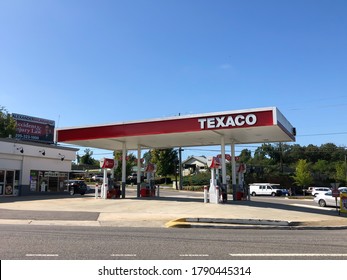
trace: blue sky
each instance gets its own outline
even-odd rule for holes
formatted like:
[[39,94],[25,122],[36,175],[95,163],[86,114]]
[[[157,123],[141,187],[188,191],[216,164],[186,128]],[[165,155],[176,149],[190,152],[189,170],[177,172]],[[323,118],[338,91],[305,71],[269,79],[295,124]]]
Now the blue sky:
[[[82,0],[1,0],[0,6],[0,104],[10,112],[23,114],[55,120],[58,127],[64,127],[99,124],[182,115],[276,106],[297,129],[297,143],[304,146],[310,144],[319,145],[331,142],[339,146],[347,145],[347,0],[241,0]],[[187,154],[204,155],[203,151],[186,150]]]

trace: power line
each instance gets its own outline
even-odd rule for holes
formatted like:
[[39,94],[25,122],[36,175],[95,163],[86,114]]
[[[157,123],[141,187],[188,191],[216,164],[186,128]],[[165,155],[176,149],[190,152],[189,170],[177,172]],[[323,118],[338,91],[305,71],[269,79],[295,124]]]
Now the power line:
[[330,133],[323,133],[311,134],[307,134],[297,135],[297,137],[304,137],[319,136],[323,136],[338,135],[342,135],[347,134],[347,132],[332,132]]

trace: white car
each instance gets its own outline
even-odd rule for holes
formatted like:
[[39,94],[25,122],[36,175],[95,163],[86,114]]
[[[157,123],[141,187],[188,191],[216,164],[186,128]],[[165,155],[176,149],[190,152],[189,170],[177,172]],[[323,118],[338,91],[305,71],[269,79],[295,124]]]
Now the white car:
[[327,187],[316,187],[312,189],[312,191],[311,195],[316,196],[320,194],[323,194],[330,191],[331,189]]
[[95,181],[103,181],[103,176],[99,175],[95,175],[91,178]]
[[[332,196],[332,192],[330,189],[330,191],[323,193],[319,194],[314,198],[314,202],[318,203],[320,207],[331,206],[336,206],[336,202],[335,197]],[[339,188],[339,190],[340,192],[347,193],[347,187],[343,187]],[[337,206],[340,207],[340,197],[337,197]]]
[[[322,207],[329,206],[336,206],[336,201],[335,197],[332,196],[332,191],[328,191],[328,192],[317,194],[314,198],[314,202],[318,203],[318,205]],[[339,208],[340,202],[340,197],[337,197],[337,205]]]

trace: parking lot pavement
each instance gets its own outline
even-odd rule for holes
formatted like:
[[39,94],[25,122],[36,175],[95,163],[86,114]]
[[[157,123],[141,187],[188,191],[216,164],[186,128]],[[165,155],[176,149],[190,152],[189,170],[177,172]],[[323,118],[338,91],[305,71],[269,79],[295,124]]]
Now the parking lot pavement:
[[134,193],[123,199],[96,199],[93,194],[82,196],[49,196],[0,198],[0,223],[54,224],[65,225],[73,225],[149,227],[174,227],[179,226],[190,227],[194,226],[223,227],[231,226],[236,227],[272,228],[277,227],[283,228],[287,227],[294,228],[347,228],[347,217],[338,215],[336,211],[327,211],[317,207],[306,207],[295,202],[284,204],[275,199],[270,201],[229,201],[225,204],[216,204],[204,203],[202,195],[189,192],[169,192],[166,197],[136,198]]

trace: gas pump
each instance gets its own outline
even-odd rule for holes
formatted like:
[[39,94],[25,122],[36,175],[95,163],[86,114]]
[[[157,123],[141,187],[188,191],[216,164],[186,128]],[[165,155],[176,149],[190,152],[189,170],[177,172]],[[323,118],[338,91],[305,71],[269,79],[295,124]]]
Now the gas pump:
[[[148,184],[141,188],[140,191],[140,196],[143,197],[155,196],[155,180],[154,175],[156,171],[156,165],[152,163],[148,163],[145,167],[145,171],[147,174],[147,180]],[[159,190],[158,192],[158,197],[159,195]]]
[[209,193],[209,202],[212,203],[216,204],[220,203],[220,192],[219,187],[217,183],[217,178],[219,171],[217,170],[221,168],[221,164],[219,158],[215,157],[212,157],[207,159],[207,164],[208,166],[211,170],[211,175]]
[[103,170],[103,183],[101,187],[101,198],[105,199],[107,198],[108,188],[108,184],[107,169],[110,168],[114,168],[115,164],[115,163],[114,159],[112,159],[104,158],[100,160],[100,168],[104,169]]
[[248,190],[244,180],[244,175],[246,171],[246,164],[240,163],[237,171],[238,175],[238,187],[236,191],[236,200],[250,199],[249,198],[249,190]]

